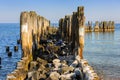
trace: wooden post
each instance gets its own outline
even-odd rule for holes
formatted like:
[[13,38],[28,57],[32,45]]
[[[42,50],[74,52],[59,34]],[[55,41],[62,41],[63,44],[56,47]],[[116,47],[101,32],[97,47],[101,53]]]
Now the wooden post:
[[77,40],[78,48],[78,53],[81,59],[83,59],[83,55],[84,43],[84,39],[85,27],[84,29],[85,25],[85,20],[84,11],[84,7],[82,6],[83,7],[78,7],[77,14],[77,24],[78,22],[77,29],[77,38],[78,36]]
[[68,15],[66,15],[65,18],[64,24],[65,30],[64,35],[65,33],[65,41],[69,42],[68,41]]
[[92,32],[92,22],[88,21],[88,32]]
[[94,30],[95,32],[99,32],[99,22],[97,21],[96,20]]
[[59,21],[59,26],[61,39],[63,39],[63,25],[64,19],[62,17]]
[[38,40],[37,44],[38,42],[37,47],[39,47],[39,45],[41,36],[42,24],[41,16],[38,16],[37,19],[37,27],[38,25],[37,34],[37,42]]
[[115,29],[115,24],[113,20],[111,24],[112,26],[112,31],[116,30]]
[[20,21],[21,35],[22,47],[23,53],[23,57],[28,57],[31,53],[32,55],[32,45],[31,40],[32,42],[32,36],[31,38],[32,33],[30,32],[32,32],[30,26],[29,28],[30,16],[28,12],[23,12],[22,14],[21,12]]
[[32,31],[32,27],[30,26],[31,24],[30,25],[31,21],[30,14],[29,12],[22,12],[20,18],[20,26],[21,30],[20,28],[21,33],[20,31],[21,37],[21,41],[23,54],[23,58],[26,58],[26,61],[23,62],[26,63],[22,65],[26,67],[23,67],[23,70],[27,71],[28,69],[28,65],[31,60],[33,60],[32,51],[34,50],[32,49],[33,43]]
[[70,16],[72,15],[68,16],[68,41],[70,44],[71,40],[71,30],[72,20],[72,16]]
[[75,32],[76,28],[77,24],[76,26],[77,22],[76,24],[77,20],[77,12],[73,12],[72,19],[72,29],[71,27],[72,31],[71,34],[72,32],[72,46],[71,44],[72,51],[73,51],[75,47],[75,43],[76,39],[75,41],[76,37],[75,34],[76,30]]
[[63,40],[66,40],[66,18],[64,18],[63,27],[64,25],[63,29],[64,31],[64,35]]
[[107,22],[105,21],[103,21],[103,32],[106,32],[107,30]]
[[44,34],[44,17],[41,17],[42,26],[41,31],[41,35],[43,38]]
[[34,11],[30,11],[30,16],[31,22],[32,32],[33,36],[32,34],[33,38],[33,51],[37,49],[37,15]]
[[103,32],[103,22],[100,22],[99,27],[99,31],[102,32]]
[[62,40],[64,40],[64,35],[65,37],[64,30],[64,23],[65,19],[63,18],[61,23],[62,23],[61,27],[62,25]]

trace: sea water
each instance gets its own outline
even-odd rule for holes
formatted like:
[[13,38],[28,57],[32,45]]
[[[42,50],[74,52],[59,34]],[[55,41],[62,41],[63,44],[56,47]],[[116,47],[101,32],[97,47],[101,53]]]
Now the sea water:
[[[104,78],[104,80],[106,80],[108,79],[105,78],[110,77],[108,80],[112,80],[113,77],[113,80],[117,80],[116,78],[119,78],[120,74],[120,24],[116,24],[116,27],[115,32],[98,32],[86,33],[85,36],[85,43],[84,54],[84,58],[88,60],[89,63],[95,70],[99,75],[99,76]],[[0,56],[2,59],[2,61],[0,71],[0,80],[5,80],[7,75],[8,74],[14,70],[16,66],[16,62],[18,62],[21,58],[21,46],[19,45],[17,45],[17,39],[20,39],[20,28],[18,23],[0,23]],[[10,51],[12,51],[12,57],[8,57],[7,55],[5,46],[10,46]],[[19,46],[19,48],[18,52],[14,52],[14,47],[15,45]]]
[[[12,72],[15,68],[16,66],[16,62],[18,62],[21,58],[21,46],[19,45],[17,45],[17,41],[20,37],[20,36],[19,32],[20,34],[20,29],[19,24],[13,23],[0,23],[0,56],[2,59],[1,63],[2,62],[0,66],[1,66],[0,71],[0,80],[5,80],[8,73]],[[6,46],[9,46],[10,48],[11,53],[12,51],[12,56],[10,57],[8,57],[6,50]],[[17,46],[15,45],[19,46],[19,48],[18,52],[14,52],[14,46]]]
[[120,24],[116,24],[116,27],[115,32],[95,32],[89,33],[91,32],[84,34],[86,35],[85,38],[85,45],[84,54],[84,58],[87,59],[91,66],[93,66],[93,67],[99,75],[101,77],[105,80],[120,80]]

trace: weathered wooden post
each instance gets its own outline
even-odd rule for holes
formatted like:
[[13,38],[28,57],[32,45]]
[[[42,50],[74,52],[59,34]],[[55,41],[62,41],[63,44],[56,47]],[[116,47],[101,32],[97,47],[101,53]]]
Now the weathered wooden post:
[[103,32],[103,22],[100,22],[99,27],[99,31],[102,32]]
[[45,32],[44,31],[44,17],[41,16],[42,25],[41,32],[41,36],[43,37]]
[[77,32],[76,30],[77,34],[76,34],[78,38],[77,39],[78,49],[78,53],[81,59],[83,59],[83,54],[84,44],[84,40],[85,26],[85,20],[84,11],[84,7],[82,6],[83,7],[78,7],[77,14]]
[[50,26],[50,21],[46,19],[45,24],[46,29],[45,27],[46,36],[47,34],[48,36],[48,31],[47,30]]
[[59,21],[59,29],[61,38],[62,40],[62,31],[63,33],[62,28],[62,17]]
[[68,41],[68,25],[69,27],[68,22],[68,15],[66,15],[65,18],[64,27],[65,25],[65,33],[64,31],[65,35],[65,41],[69,42]]
[[115,29],[115,25],[114,21],[112,21],[111,26],[112,26],[112,30],[110,31],[114,31]]
[[94,27],[94,31],[97,32],[99,31],[99,22],[97,20]]
[[64,35],[63,40],[66,40],[65,36],[66,38],[66,18],[64,18],[63,27],[63,31],[64,29],[63,33]]
[[88,20],[88,25],[85,26],[85,32],[89,32],[89,30],[90,22]]
[[30,16],[31,22],[32,32],[33,36],[32,34],[33,38],[33,51],[37,49],[37,16],[36,12],[32,11],[30,11]]
[[72,52],[74,50],[75,46],[75,37],[76,39],[75,34],[76,30],[75,32],[76,28],[77,24],[76,26],[77,22],[76,24],[77,20],[77,12],[73,12],[72,19],[72,29],[71,27],[72,31],[71,34],[72,32],[72,46],[71,44]]
[[44,38],[46,35],[46,19],[44,17],[43,23],[44,21],[44,27],[43,25],[44,29]]
[[[27,71],[29,70],[29,63],[34,59],[36,59],[36,55],[34,51],[38,51],[36,49],[38,48],[38,44],[40,40],[40,36],[42,32],[41,30],[43,26],[42,24],[45,22],[46,29],[48,25],[49,27],[49,22],[47,19],[46,21],[42,20],[41,16],[39,16],[33,11],[29,11],[31,12],[22,12],[20,16],[20,34],[22,49],[23,54],[22,58],[17,64],[16,70],[12,72],[13,73],[7,75],[7,80],[23,80],[25,79],[27,75]],[[9,56],[13,55],[11,54],[13,53],[9,53]],[[17,47],[15,47],[15,50],[17,50]],[[44,29],[45,31],[47,30],[45,29]]]
[[92,32],[92,22],[88,21],[88,32]]
[[23,64],[24,68],[23,70],[27,71],[28,69],[28,65],[31,60],[33,60],[32,52],[33,48],[32,49],[33,45],[33,42],[32,44],[33,39],[32,34],[32,29],[31,25],[30,27],[31,23],[30,13],[26,12],[22,12],[20,18],[20,25],[21,31],[20,29],[21,33],[20,31],[21,35],[21,41],[23,54],[23,58],[27,60],[23,62],[25,62],[25,64]]
[[61,23],[62,23],[61,27],[62,25],[62,40],[64,40],[64,35],[65,37],[64,31],[64,27],[65,29],[64,24],[65,19],[63,18]]
[[59,21],[59,26],[61,39],[65,40],[64,39],[65,35],[65,30],[66,28],[64,24],[66,23],[64,21],[66,20],[63,18],[62,17]]
[[107,27],[107,31],[111,31],[110,27],[111,29],[111,21],[108,21],[107,24],[108,24]]
[[29,33],[28,28],[30,17],[28,12],[22,12],[20,18],[20,26],[21,30],[20,28],[21,32],[20,31],[21,35],[21,40],[22,44],[20,45],[22,45],[23,57],[27,57],[29,52],[29,45],[28,47],[29,39]]
[[72,16],[70,16],[72,15],[68,16],[68,41],[70,44],[71,40],[71,30],[72,20]]
[[105,21],[103,21],[103,32],[106,32],[107,30],[107,22]]
[[38,16],[37,19],[37,27],[38,25],[37,34],[37,42],[38,40],[37,44],[38,42],[37,46],[39,49],[39,45],[41,36],[41,32],[42,28],[41,30],[42,26],[42,23],[41,16]]

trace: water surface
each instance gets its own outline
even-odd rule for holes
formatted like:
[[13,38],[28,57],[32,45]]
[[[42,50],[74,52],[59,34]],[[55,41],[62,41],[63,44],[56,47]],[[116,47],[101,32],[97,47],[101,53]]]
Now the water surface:
[[[5,24],[7,23],[0,23],[0,56],[2,59],[2,63],[1,64],[2,68],[0,68],[0,80],[5,80],[7,74],[14,70],[16,66],[16,62],[20,60],[21,56],[21,52],[20,45],[18,45],[19,47],[19,51],[18,52],[14,52],[14,46],[17,45],[17,39],[19,39],[19,32],[20,28],[19,30],[19,24],[9,23]],[[5,46],[10,46],[10,51],[12,51],[12,57],[8,57],[7,55]]]
[[[118,24],[117,23],[115,32],[108,32],[102,33],[104,32],[90,33],[86,33],[85,39],[85,43],[84,56],[89,62],[91,66],[93,66],[97,73],[102,77],[104,77],[104,80],[120,80],[119,75],[120,77],[120,25]],[[15,53],[13,47],[18,44],[17,43],[16,40],[19,39],[20,33],[19,35],[20,29],[19,24],[12,23],[14,24],[8,23],[9,24],[3,23],[5,24],[0,24],[0,56],[2,59],[2,65],[1,63],[2,68],[0,70],[0,80],[5,80],[7,74],[11,72],[15,69],[16,65],[16,62],[20,60],[21,58],[21,52],[20,45],[18,45],[19,47],[19,51]],[[10,51],[12,51],[13,55],[12,57],[8,57],[6,51],[5,52],[5,47],[6,45],[10,46]]]
[[86,34],[85,39],[85,47],[84,56],[89,62],[91,66],[93,66],[99,75],[105,79],[103,80],[120,80],[120,25],[118,24],[117,23],[115,32],[104,32],[106,33],[100,32],[86,33],[85,36]]

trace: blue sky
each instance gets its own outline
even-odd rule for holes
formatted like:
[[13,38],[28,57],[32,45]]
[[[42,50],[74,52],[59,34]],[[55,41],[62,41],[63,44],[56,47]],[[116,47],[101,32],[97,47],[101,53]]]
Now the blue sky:
[[120,23],[120,0],[0,0],[0,23],[18,23],[19,21],[19,17],[21,12],[24,11],[36,11],[37,13],[38,14],[43,16],[50,20],[54,23],[58,21],[60,18],[65,16],[66,15],[71,15],[73,11],[76,11],[78,6],[84,6],[85,8],[86,23],[88,21],[96,21],[109,20],[113,20],[117,23]]

